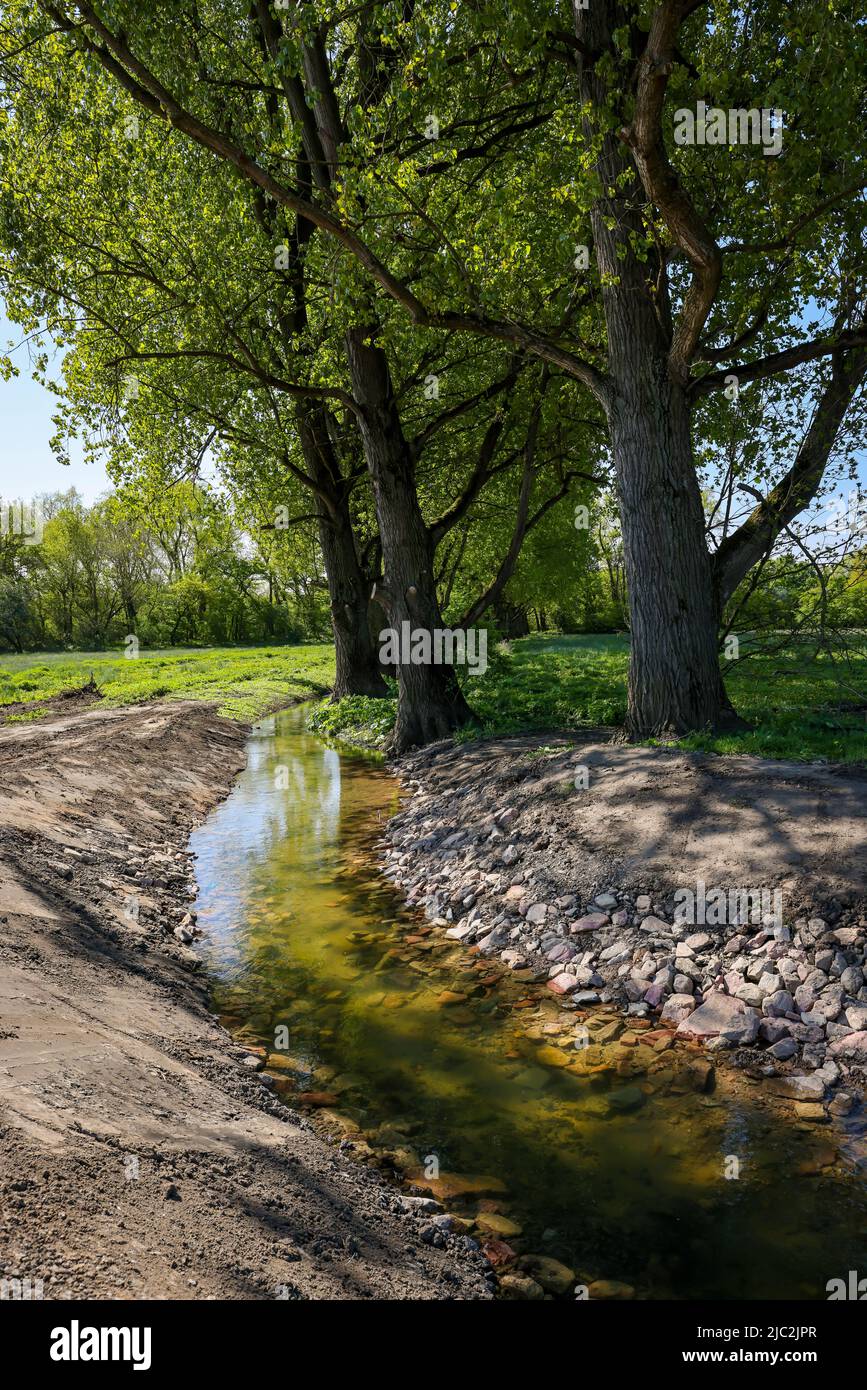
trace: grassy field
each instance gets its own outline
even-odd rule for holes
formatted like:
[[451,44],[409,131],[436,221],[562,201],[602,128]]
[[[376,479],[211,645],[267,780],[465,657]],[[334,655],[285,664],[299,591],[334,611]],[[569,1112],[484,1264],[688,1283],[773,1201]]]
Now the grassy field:
[[[326,694],[333,678],[334,656],[330,644],[268,648],[221,648],[143,652],[135,659],[128,659],[121,653],[73,653],[0,656],[0,709],[13,703],[46,700],[87,683],[92,676],[108,704],[120,705],[161,698],[175,699],[188,698],[218,701],[220,714],[246,721],[302,698],[313,698]],[[34,709],[10,713],[6,719],[25,721],[41,717],[42,711]]]
[[[43,700],[83,685],[92,676],[110,704],[123,704],[158,698],[198,698],[218,701],[222,714],[248,720],[294,700],[325,695],[333,674],[333,649],[327,645],[269,648],[238,648],[142,652],[134,661],[113,653],[44,654],[0,657],[0,706]],[[740,661],[726,666],[727,688],[739,713],[753,726],[747,733],[718,736],[700,735],[684,740],[685,747],[799,760],[867,761],[867,637],[861,636],[833,659],[804,642],[770,654],[751,653],[742,639]],[[491,734],[621,724],[625,713],[628,641],[624,636],[543,636],[524,639],[490,653],[487,673],[467,680],[467,694],[481,721],[482,732]],[[314,724],[325,734],[375,746],[382,742],[393,720],[393,702],[355,698],[336,705],[322,705],[314,712]],[[6,718],[21,721],[42,717],[41,709],[10,711]]]

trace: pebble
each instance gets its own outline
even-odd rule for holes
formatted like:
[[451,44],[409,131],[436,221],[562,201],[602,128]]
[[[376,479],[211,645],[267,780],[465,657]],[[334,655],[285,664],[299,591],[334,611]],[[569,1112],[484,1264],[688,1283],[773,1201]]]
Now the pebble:
[[592,1282],[588,1289],[588,1295],[591,1300],[632,1300],[635,1295],[634,1287],[622,1281],[602,1279]]
[[529,1277],[515,1274],[504,1274],[499,1281],[499,1288],[504,1297],[508,1299],[537,1301],[544,1299],[545,1295],[543,1287],[533,1279]]
[[604,892],[596,896],[594,900],[595,905],[604,911],[611,909],[616,908],[618,904],[618,900],[616,896],[609,892]]
[[541,1286],[545,1292],[557,1296],[561,1296],[569,1292],[575,1282],[575,1272],[569,1267],[555,1259],[545,1256],[532,1254],[524,1256],[521,1261],[522,1270]]
[[577,979],[574,975],[563,972],[557,974],[554,978],[547,980],[548,988],[558,995],[566,995],[578,989],[579,983]]

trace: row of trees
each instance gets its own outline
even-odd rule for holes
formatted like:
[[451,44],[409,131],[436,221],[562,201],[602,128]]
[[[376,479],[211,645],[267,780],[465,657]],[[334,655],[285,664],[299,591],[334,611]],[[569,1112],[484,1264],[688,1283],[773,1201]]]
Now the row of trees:
[[[41,497],[25,514],[39,536],[14,529],[14,503],[6,503],[7,526],[0,528],[0,650],[100,649],[121,645],[133,634],[145,648],[232,643],[269,643],[327,640],[331,637],[328,582],[315,524],[297,519],[287,527],[281,506],[258,512],[239,496],[185,481],[154,497],[130,490],[111,494],[88,508],[75,490]],[[571,514],[562,507],[545,518],[524,548],[504,596],[491,610],[488,622],[500,636],[515,636],[552,625],[574,630],[603,631],[623,625],[624,614],[592,535],[582,543],[570,535]],[[464,611],[481,587],[490,559],[490,526],[468,525],[445,555],[436,579],[446,620]],[[563,557],[568,546],[574,553],[565,587]],[[375,604],[369,606],[372,624],[381,617]]]
[[74,491],[40,498],[41,538],[35,544],[7,531],[0,539],[0,648],[16,651],[64,648],[99,649],[124,643],[131,634],[147,647],[212,643],[265,642],[322,638],[328,633],[327,594],[313,553],[303,554],[300,534],[278,552],[245,530],[230,506],[188,483],[146,508],[113,495],[87,508]]
[[[718,725],[734,718],[721,679],[717,645],[730,605],[827,484],[830,469],[849,470],[864,429],[865,329],[863,75],[867,32],[852,7],[766,0],[710,7],[698,0],[487,3],[254,3],[242,15],[225,0],[167,3],[157,14],[131,1],[5,0],[0,52],[5,99],[0,111],[0,250],[10,313],[30,334],[45,329],[67,346],[60,427],[109,452],[117,481],[156,491],[213,457],[231,486],[317,531],[337,652],[337,693],[382,691],[373,631],[383,624],[440,627],[459,594],[464,625],[502,609],[529,539],[564,503],[594,506],[599,488],[615,486],[623,567],[607,581],[628,603],[632,638],[628,726],[634,736]],[[723,108],[772,107],[786,113],[782,155],[767,159],[761,148],[673,145],[673,112],[702,100]],[[450,668],[402,666],[395,747],[442,735],[471,716]],[[574,528],[563,556],[563,586],[585,539]],[[710,522],[702,502],[709,485],[724,503]]]
[[[39,538],[0,527],[0,650],[100,649],[124,644],[133,634],[145,648],[232,643],[273,643],[327,640],[331,635],[328,584],[315,526],[310,521],[283,528],[280,508],[272,518],[255,515],[241,499],[195,483],[181,483],[156,497],[116,492],[87,507],[75,490],[39,498],[28,519],[39,526]],[[626,631],[628,615],[622,543],[613,506],[603,498],[577,541],[569,502],[552,509],[522,549],[514,574],[483,620],[496,637],[517,637],[550,629],[573,633]],[[802,527],[797,540],[740,588],[724,614],[724,632],[769,633],[775,642],[788,633],[835,636],[864,627],[867,610],[867,553],[858,523],[852,536],[835,513],[836,531],[817,517],[811,537]],[[480,590],[491,563],[490,517],[480,516],[465,525],[437,575],[438,593],[446,622],[465,611]],[[377,604],[370,605],[371,623],[378,620]]]

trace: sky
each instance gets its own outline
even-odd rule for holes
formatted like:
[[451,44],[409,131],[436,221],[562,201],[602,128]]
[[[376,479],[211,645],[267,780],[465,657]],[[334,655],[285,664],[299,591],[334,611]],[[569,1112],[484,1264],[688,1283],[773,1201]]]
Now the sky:
[[46,492],[65,491],[74,485],[87,503],[93,502],[111,486],[102,466],[84,462],[80,449],[71,449],[72,459],[69,466],[61,465],[48,443],[54,431],[52,420],[57,404],[56,398],[32,379],[26,345],[13,352],[7,347],[7,343],[20,344],[23,335],[18,327],[7,320],[0,304],[0,352],[9,353],[21,374],[7,382],[0,379],[0,498],[31,501],[35,495]]

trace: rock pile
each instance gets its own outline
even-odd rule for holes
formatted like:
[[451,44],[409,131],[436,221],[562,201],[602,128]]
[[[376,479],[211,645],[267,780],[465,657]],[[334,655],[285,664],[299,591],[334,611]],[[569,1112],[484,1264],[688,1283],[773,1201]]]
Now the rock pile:
[[[766,1075],[788,1075],[794,1098],[815,1103],[840,1082],[863,1088],[867,1066],[867,922],[802,916],[783,924],[771,917],[716,926],[692,925],[676,919],[673,892],[633,893],[602,887],[590,901],[568,892],[555,895],[534,876],[532,845],[521,844],[518,808],[505,804],[461,826],[443,822],[441,807],[449,805],[448,790],[428,796],[419,781],[409,781],[416,795],[388,827],[383,871],[447,936],[547,985],[565,1008],[587,1008],[597,1004],[618,1004],[631,1017],[656,1016],[681,1038],[700,1042],[715,1052],[735,1049],[739,1062],[758,1064]],[[833,1104],[843,1113],[853,1099],[844,1090]]]

